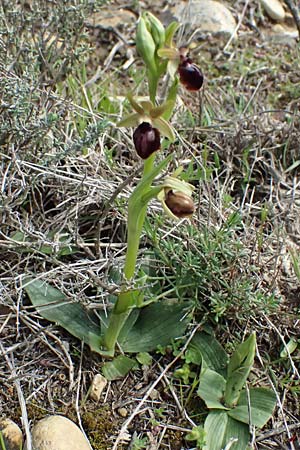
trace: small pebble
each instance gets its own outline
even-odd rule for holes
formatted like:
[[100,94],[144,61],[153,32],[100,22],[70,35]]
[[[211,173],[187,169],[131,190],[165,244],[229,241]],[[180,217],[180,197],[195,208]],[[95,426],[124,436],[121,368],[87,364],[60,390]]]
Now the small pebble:
[[89,396],[91,399],[97,402],[100,400],[101,395],[107,384],[107,381],[105,377],[104,377],[100,374],[96,374],[94,377],[90,387]]
[[126,408],[122,407],[118,409],[118,414],[122,417],[124,418],[128,416],[128,412]]
[[149,396],[151,400],[156,400],[158,399],[160,395],[158,390],[154,389],[150,392]]
[[22,432],[17,424],[10,419],[6,418],[3,419],[0,419],[0,430],[2,434],[4,441],[6,450],[20,450],[22,443]]

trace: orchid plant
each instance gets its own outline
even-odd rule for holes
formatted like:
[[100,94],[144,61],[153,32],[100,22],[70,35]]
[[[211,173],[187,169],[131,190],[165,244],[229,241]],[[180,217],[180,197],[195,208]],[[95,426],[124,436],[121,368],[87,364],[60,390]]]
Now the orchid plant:
[[[161,202],[166,213],[175,220],[179,218],[190,217],[194,211],[194,203],[192,198],[193,186],[185,182],[179,178],[181,168],[172,176],[166,177],[164,181],[154,188],[151,184],[155,177],[159,174],[169,161],[169,157],[157,166],[154,165],[156,152],[160,149],[160,139],[161,135],[173,142],[176,137],[172,125],[166,120],[172,113],[176,99],[176,88],[178,84],[178,77],[185,87],[192,90],[199,90],[203,83],[203,76],[201,71],[189,58],[185,58],[173,44],[173,36],[178,27],[177,23],[173,23],[165,30],[161,22],[149,12],[145,12],[140,19],[137,27],[136,46],[146,66],[149,90],[149,99],[135,99],[130,93],[128,98],[134,112],[117,123],[119,127],[138,125],[133,134],[133,142],[137,153],[144,161],[144,169],[142,178],[131,196],[128,206],[128,227],[127,250],[124,271],[125,285],[116,302],[110,318],[107,330],[104,335],[104,343],[108,352],[113,352],[119,334],[133,306],[138,306],[139,293],[126,290],[126,282],[130,281],[134,276],[140,237],[144,222],[148,202],[156,196]],[[157,105],[157,90],[159,78],[165,75],[168,69],[172,76],[170,89],[166,101]],[[175,65],[177,65],[177,71],[170,71],[170,64],[165,62],[165,57]],[[167,45],[173,53],[168,55],[163,51]]]
[[[114,356],[117,343],[121,345],[123,351],[141,351],[135,338],[135,345],[129,344],[131,337],[136,334],[153,335],[148,344],[144,344],[143,350],[151,350],[159,344],[164,345],[183,332],[188,321],[183,320],[179,326],[178,323],[183,314],[182,307],[172,308],[172,312],[166,309],[167,305],[154,306],[147,310],[147,326],[144,326],[143,315],[136,312],[152,301],[145,302],[142,295],[142,286],[140,281],[135,281],[137,261],[141,235],[147,211],[147,206],[151,199],[157,198],[161,203],[166,214],[174,220],[191,217],[195,209],[192,197],[194,187],[180,178],[182,170],[180,166],[175,172],[166,176],[162,181],[155,183],[156,179],[167,167],[174,155],[170,155],[156,163],[156,156],[161,147],[161,137],[165,138],[172,144],[175,139],[175,132],[169,120],[175,107],[178,87],[180,83],[188,90],[199,90],[203,83],[203,75],[201,71],[182,50],[175,47],[173,38],[180,25],[174,21],[166,28],[151,12],[145,12],[139,19],[136,36],[136,48],[145,65],[149,95],[138,99],[130,92],[127,97],[133,111],[117,123],[117,127],[134,127],[132,147],[143,161],[143,175],[128,200],[127,231],[127,248],[120,290],[108,317],[102,318],[101,333],[91,319],[83,320],[84,312],[79,304],[63,305],[50,309],[40,308],[46,303],[62,300],[62,294],[47,284],[46,292],[44,284],[37,280],[28,279],[25,288],[33,304],[39,307],[40,313],[49,320],[53,320],[90,345],[91,349],[109,357]],[[159,102],[158,95],[162,79],[168,80],[168,88],[163,100]],[[164,313],[166,318],[173,317],[172,326],[166,327],[161,320]],[[164,336],[160,335],[162,325],[164,329]],[[153,322],[157,323],[156,329]]]

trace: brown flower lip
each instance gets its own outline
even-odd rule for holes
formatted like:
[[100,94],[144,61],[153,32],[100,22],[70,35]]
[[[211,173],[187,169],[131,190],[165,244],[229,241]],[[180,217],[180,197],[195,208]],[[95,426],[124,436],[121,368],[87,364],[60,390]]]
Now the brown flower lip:
[[165,203],[170,210],[176,217],[181,218],[189,217],[193,214],[195,210],[195,206],[192,198],[185,194],[181,192],[174,192],[171,190],[166,194]]
[[178,68],[178,70],[180,81],[185,87],[187,89],[191,91],[197,91],[202,87],[204,79],[203,75],[201,71],[192,61],[189,57],[180,54],[180,62]]
[[142,122],[136,129],[133,134],[133,139],[136,150],[139,156],[143,159],[147,159],[149,156],[160,148],[160,134],[158,129],[153,127],[150,123],[146,122]]

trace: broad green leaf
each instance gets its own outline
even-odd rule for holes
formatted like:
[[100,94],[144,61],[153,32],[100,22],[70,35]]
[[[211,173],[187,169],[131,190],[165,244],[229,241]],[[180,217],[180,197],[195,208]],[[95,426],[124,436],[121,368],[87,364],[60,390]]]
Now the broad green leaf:
[[211,409],[226,409],[223,403],[226,380],[218,373],[206,367],[202,368],[200,378],[200,384],[197,392],[200,397],[205,401],[207,407]]
[[223,444],[228,420],[228,416],[225,411],[211,411],[208,415],[206,419],[204,424],[205,436],[206,443],[202,450],[220,450],[223,448]]
[[202,360],[204,361],[207,367],[224,376],[226,375],[226,368],[228,361],[228,356],[223,348],[213,335],[203,332],[198,332],[193,338],[188,348],[188,354],[191,361],[196,364],[200,365]]
[[[249,388],[249,401],[247,395],[246,390],[242,390],[238,403],[236,407],[228,411],[228,415],[233,418],[244,423],[248,424],[250,423],[254,425],[259,428],[263,427],[271,417],[276,404],[276,396],[274,392],[268,389],[264,388]],[[251,412],[251,417],[249,417],[249,405]]]
[[238,346],[233,354],[230,359],[227,369],[227,380],[225,392],[225,402],[228,406],[232,406],[236,404],[239,398],[240,393],[246,381],[254,362],[254,359],[256,347],[256,339],[255,332],[242,343]]
[[123,351],[129,353],[147,352],[156,349],[158,345],[165,346],[170,344],[172,340],[183,335],[190,319],[188,311],[191,305],[187,304],[168,304],[161,302],[151,304],[141,309],[138,318],[126,336],[118,341]]
[[28,295],[30,300],[42,317],[61,326],[74,336],[78,338],[88,345],[92,351],[100,353],[100,327],[99,320],[93,312],[88,311],[79,303],[73,303],[68,300],[66,296],[57,289],[53,287],[49,284],[41,280],[26,278],[24,282],[24,289]]
[[102,366],[102,370],[103,374],[107,380],[115,380],[121,378],[122,378],[135,366],[136,362],[132,359],[123,355],[119,355],[111,361],[110,361],[106,363]]
[[[250,435],[249,428],[247,425],[240,422],[228,416],[228,421],[227,423],[226,430],[224,438],[223,447],[226,448],[231,440],[238,440],[230,446],[230,450],[248,450],[248,444],[250,440]],[[228,415],[228,411],[227,414]]]
[[225,449],[238,450],[246,450],[250,439],[250,434],[247,425],[237,421],[228,416],[227,412],[223,411],[211,411],[207,417],[204,426],[206,433],[206,444],[202,450],[221,450]]

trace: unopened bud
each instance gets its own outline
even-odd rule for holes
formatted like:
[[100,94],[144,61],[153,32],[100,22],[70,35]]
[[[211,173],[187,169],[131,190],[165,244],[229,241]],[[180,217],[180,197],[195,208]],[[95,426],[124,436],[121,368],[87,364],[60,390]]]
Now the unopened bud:
[[176,217],[181,218],[189,217],[193,214],[195,210],[195,206],[192,198],[182,192],[174,192],[171,190],[169,190],[166,195],[165,200],[165,204]]
[[157,151],[160,147],[160,134],[158,129],[153,127],[150,123],[142,122],[133,133],[133,139],[136,150],[139,156],[143,159],[147,159],[153,152]]
[[138,23],[136,37],[136,47],[138,52],[144,61],[148,69],[151,73],[155,74],[157,70],[155,59],[156,46],[152,36],[148,29],[144,18],[142,16]]
[[185,56],[181,55],[180,58],[180,63],[178,69],[180,81],[185,87],[187,89],[191,91],[197,91],[202,87],[204,78],[202,73],[200,69],[193,63],[191,59]]
[[163,25],[160,20],[151,13],[147,11],[148,12],[145,12],[143,16],[145,19],[148,26],[147,28],[151,34],[154,41],[157,49],[161,48],[165,43],[165,29]]

